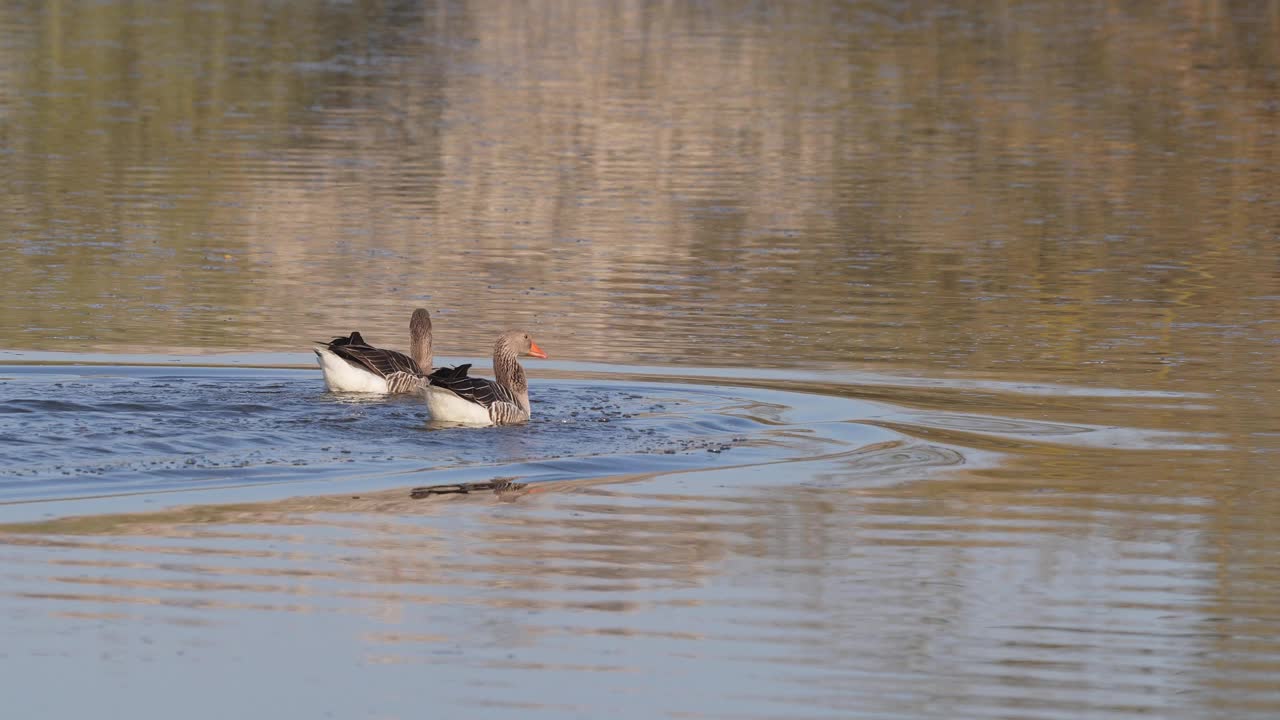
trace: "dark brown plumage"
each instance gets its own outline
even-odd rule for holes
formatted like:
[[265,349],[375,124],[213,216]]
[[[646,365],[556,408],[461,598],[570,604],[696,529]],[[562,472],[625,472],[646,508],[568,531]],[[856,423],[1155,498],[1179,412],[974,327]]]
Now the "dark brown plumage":
[[527,377],[518,360],[521,355],[546,359],[546,353],[534,343],[528,333],[520,330],[511,330],[502,334],[495,342],[493,356],[494,380],[469,376],[470,364],[441,369],[428,376],[424,394],[432,417],[438,421],[482,425],[490,424],[507,425],[527,422],[530,417]]
[[322,343],[338,356],[351,363],[361,366],[378,375],[385,378],[397,372],[404,372],[420,376],[426,375],[417,362],[407,355],[393,350],[372,347],[365,343],[358,332],[353,332],[349,338],[336,338],[328,343]]
[[472,364],[463,364],[455,367],[438,369],[428,376],[429,384],[450,390],[462,398],[488,408],[499,402],[518,404],[513,394],[493,380],[467,375]]
[[420,307],[411,315],[410,330],[412,356],[397,351],[370,346],[358,331],[326,342],[321,341],[315,351],[330,390],[347,391],[400,393],[416,391],[426,385],[426,375],[431,371],[432,355],[431,319],[428,312]]

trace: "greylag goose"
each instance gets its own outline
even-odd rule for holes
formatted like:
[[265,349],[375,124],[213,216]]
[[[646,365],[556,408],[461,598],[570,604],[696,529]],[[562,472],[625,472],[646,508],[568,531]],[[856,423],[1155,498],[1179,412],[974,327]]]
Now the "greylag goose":
[[511,330],[502,334],[495,343],[493,353],[493,365],[495,380],[468,376],[469,364],[437,370],[428,377],[428,385],[422,388],[432,418],[438,421],[477,425],[506,425],[526,422],[531,416],[526,375],[518,360],[521,355],[546,359],[547,355],[531,338],[526,331]]
[[353,332],[347,337],[339,337],[327,342],[318,342],[315,351],[328,391],[359,392],[386,394],[414,392],[426,384],[426,377],[432,368],[432,337],[431,320],[427,310],[420,308],[414,311],[410,319],[411,356],[392,350],[372,347],[365,342],[359,332]]

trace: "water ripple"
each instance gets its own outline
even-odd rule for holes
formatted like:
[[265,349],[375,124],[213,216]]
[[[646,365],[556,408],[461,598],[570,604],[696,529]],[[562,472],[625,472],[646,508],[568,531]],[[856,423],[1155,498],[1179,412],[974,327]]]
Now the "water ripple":
[[[0,616],[19,623],[11,638],[31,655],[87,656],[81,639],[103,626],[149,640],[107,651],[122,661],[183,663],[195,647],[203,665],[267,693],[266,682],[235,671],[246,651],[296,665],[344,647],[362,682],[386,688],[375,703],[400,708],[393,688],[419,681],[429,665],[433,699],[477,711],[531,715],[627,713],[621,699],[677,687],[691,673],[721,667],[734,679],[708,689],[706,706],[680,694],[687,717],[938,717],[963,716],[1125,717],[1157,706],[1175,717],[1188,698],[1228,707],[1232,691],[1249,692],[1244,717],[1275,709],[1266,685],[1280,651],[1270,639],[1280,627],[1266,580],[1233,582],[1231,596],[1219,594],[1212,501],[1099,478],[1099,487],[1054,484],[1054,463],[1103,458],[1118,468],[1149,462],[1156,431],[1087,421],[1120,411],[1113,396],[1077,416],[1041,420],[990,411],[1004,402],[998,391],[964,409],[924,409],[859,399],[853,386],[767,387],[625,378],[538,379],[536,421],[523,428],[434,428],[412,398],[376,399],[323,394],[315,370],[193,369],[185,380],[170,368],[32,368],[11,368],[0,390],[30,410],[3,433],[31,441],[5,445],[0,487],[13,513],[74,515],[63,508],[96,508],[95,513],[0,526]],[[410,499],[407,487],[428,482],[473,482],[499,475],[520,478],[518,490]],[[539,684],[568,682],[591,672],[593,690],[566,704],[538,695]],[[269,682],[319,712],[331,699],[286,674]],[[32,410],[35,400],[94,408],[92,424],[75,412]],[[273,638],[281,632],[306,639],[286,652]]]

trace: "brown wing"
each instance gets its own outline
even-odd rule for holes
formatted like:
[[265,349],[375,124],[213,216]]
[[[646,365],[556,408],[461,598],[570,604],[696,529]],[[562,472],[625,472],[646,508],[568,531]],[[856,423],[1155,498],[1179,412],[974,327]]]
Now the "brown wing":
[[526,422],[530,416],[521,408],[515,404],[507,402],[496,402],[489,408],[491,420],[497,425],[508,425]]
[[393,394],[408,393],[417,391],[427,384],[426,379],[421,375],[404,372],[397,372],[386,377],[388,392]]
[[322,341],[317,341],[317,344],[322,344],[330,347],[342,345],[349,345],[368,346],[368,344],[363,338],[361,334],[357,331],[353,331],[348,337],[338,337],[328,342]]
[[363,339],[358,332],[353,332],[348,338],[337,338],[325,344],[334,354],[354,365],[368,370],[381,377],[386,378],[396,373],[406,373],[418,376],[425,375],[420,366],[409,356],[393,350],[372,347],[364,343]]
[[456,367],[442,368],[430,374],[428,378],[430,385],[441,387],[450,390],[462,398],[488,408],[492,407],[495,403],[509,403],[515,405],[515,400],[510,393],[490,379],[467,376],[471,364],[464,364]]

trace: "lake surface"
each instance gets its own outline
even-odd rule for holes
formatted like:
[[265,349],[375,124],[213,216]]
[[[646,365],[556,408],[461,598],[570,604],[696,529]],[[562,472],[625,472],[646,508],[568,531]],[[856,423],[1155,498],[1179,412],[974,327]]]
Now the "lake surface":
[[[1280,711],[1280,131],[1280,3],[1209,0],[1161,3],[807,3],[135,2],[100,0],[0,6],[0,665],[7,704],[25,716],[220,717],[1022,718],[1275,718]],[[441,361],[482,365],[499,330],[525,327],[552,358],[527,362],[536,417],[526,426],[477,430],[435,426],[417,400],[326,394],[309,346],[355,329],[380,346],[406,348],[408,314],[417,306],[432,311]],[[506,489],[411,498],[412,487],[513,480]]]

